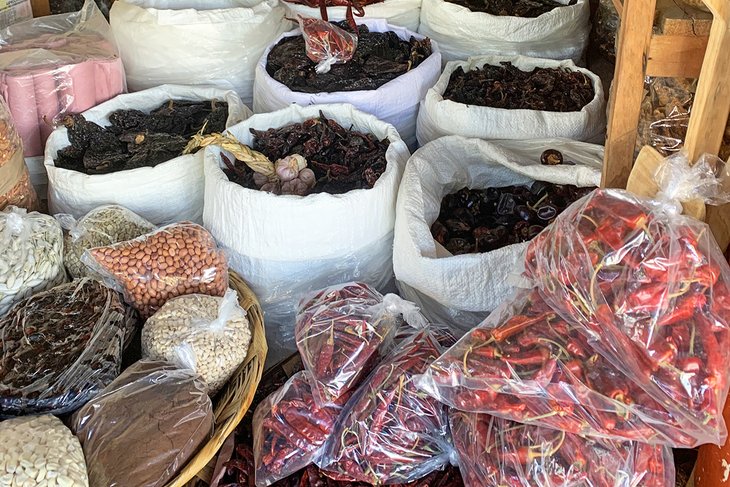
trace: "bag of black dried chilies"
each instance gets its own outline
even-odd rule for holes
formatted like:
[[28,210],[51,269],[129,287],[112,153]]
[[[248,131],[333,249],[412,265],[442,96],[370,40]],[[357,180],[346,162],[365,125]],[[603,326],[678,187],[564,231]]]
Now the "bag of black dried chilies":
[[[463,6],[474,12],[482,12],[498,16],[510,16],[530,18],[534,18],[566,5],[558,2],[554,0],[447,0],[451,3]],[[571,0],[567,5],[574,5],[578,0]]]
[[70,145],[58,151],[55,166],[90,174],[104,174],[148,166],[152,167],[182,155],[190,137],[202,130],[206,134],[224,131],[229,112],[227,103],[214,101],[205,102],[170,100],[147,114],[137,109],[117,110],[109,115],[110,126],[103,127],[86,119],[80,114],[67,115],[62,121],[67,130]]

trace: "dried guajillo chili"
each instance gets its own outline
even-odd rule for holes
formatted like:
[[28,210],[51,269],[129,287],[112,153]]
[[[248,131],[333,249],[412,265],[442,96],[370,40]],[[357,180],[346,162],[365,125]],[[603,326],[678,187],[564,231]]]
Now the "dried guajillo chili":
[[536,284],[549,305],[591,339],[598,352],[667,407],[676,416],[685,416],[691,423],[699,442],[723,443],[727,433],[720,414],[728,394],[730,362],[730,269],[706,224],[666,210],[660,205],[618,190],[597,190],[561,213],[552,225],[529,245],[525,272]]
[[295,338],[305,369],[311,373],[314,398],[321,404],[331,403],[353,389],[377,364],[390,347],[401,322],[399,314],[415,307],[391,294],[385,297],[364,283],[347,283],[327,288],[304,300],[300,305],[295,327]]
[[658,487],[674,487],[674,464],[670,448],[627,441],[621,442],[583,438],[573,434],[541,427],[521,424],[488,415],[451,410],[450,422],[453,441],[465,487],[499,486],[504,487],[621,487],[625,486]]
[[463,411],[485,413],[522,423],[544,426],[577,434],[616,440],[630,440],[675,446],[693,446],[703,437],[704,430],[694,431],[692,423],[681,415],[675,416],[637,383],[600,355],[575,325],[569,324],[550,309],[536,290],[521,290],[514,299],[497,310],[483,323],[475,328],[433,363],[417,383],[425,391],[450,406]]
[[265,399],[256,409],[253,420],[253,437],[256,486],[265,487],[296,472],[314,462],[321,453],[325,442],[333,432],[337,418],[347,397],[343,395],[341,403],[320,407],[314,400],[306,371],[301,371],[293,376],[277,391]]
[[393,350],[371,374],[348,402],[323,456],[318,463],[330,477],[365,482],[376,485],[411,482],[448,465],[451,448],[448,441],[448,419],[446,406],[418,390],[413,381],[415,375],[423,373],[431,362],[440,354],[440,348],[436,339],[427,328],[416,333]]

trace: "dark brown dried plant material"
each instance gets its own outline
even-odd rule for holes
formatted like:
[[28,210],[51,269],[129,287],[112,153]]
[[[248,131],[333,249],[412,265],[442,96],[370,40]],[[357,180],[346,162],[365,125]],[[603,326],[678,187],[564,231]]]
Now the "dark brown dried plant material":
[[[357,48],[351,60],[344,63],[333,65],[329,72],[319,74],[315,72],[316,63],[307,57],[304,38],[300,36],[286,37],[273,47],[268,55],[266,67],[268,74],[294,91],[310,93],[373,90],[417,67],[422,62],[432,54],[431,39],[417,40],[411,36],[409,41],[402,40],[393,32],[370,32],[366,25],[360,25]],[[352,28],[345,22],[333,23],[347,31],[353,32]]]
[[531,71],[523,71],[508,62],[504,62],[497,66],[488,65],[465,72],[462,67],[458,67],[451,75],[450,80],[443,96],[444,99],[464,104],[507,109],[522,109],[557,112],[570,112],[579,111],[594,99],[595,93],[591,79],[582,72],[557,68],[535,68]]
[[102,174],[148,166],[153,167],[181,155],[189,139],[202,129],[204,134],[223,132],[228,115],[228,104],[215,101],[195,102],[170,100],[147,114],[137,109],[117,110],[109,115],[110,126],[102,127],[78,114],[68,115],[61,121],[67,129],[70,145],[58,151],[55,166],[90,174]]
[[[254,139],[253,149],[262,153],[272,161],[276,161],[292,154],[301,154],[307,161],[308,166],[315,174],[317,182],[312,193],[342,194],[355,189],[371,189],[386,169],[387,162],[385,155],[390,142],[386,139],[381,141],[371,134],[367,134],[343,127],[334,120],[326,118],[320,111],[320,116],[309,120],[263,131],[251,129]],[[245,163],[223,159],[226,166],[224,171],[230,180],[250,189],[259,189],[253,180],[253,172]]]
[[[507,16],[526,17],[531,18],[538,17],[557,8],[563,7],[566,5],[553,0],[446,0],[452,3],[457,4],[465,7],[475,12],[482,12],[498,16]],[[574,5],[578,0],[571,0],[568,5]]]
[[560,185],[538,181],[529,186],[512,186],[482,190],[465,188],[446,196],[442,201],[439,216],[430,229],[434,238],[454,255],[492,251],[502,247],[531,240],[548,225],[570,204],[588,193],[595,188],[580,188],[570,185]]
[[137,323],[137,315],[123,304],[119,294],[94,280],[84,279],[69,283],[35,295],[16,304],[7,315],[0,320],[0,334],[2,345],[0,356],[0,417],[51,412],[61,414],[74,410],[96,395],[120,373],[122,350],[132,334]]

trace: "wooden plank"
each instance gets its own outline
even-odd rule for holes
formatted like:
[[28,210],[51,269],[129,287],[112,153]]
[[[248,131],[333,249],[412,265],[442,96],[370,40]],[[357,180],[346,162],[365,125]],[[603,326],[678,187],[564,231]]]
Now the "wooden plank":
[[613,0],[613,3],[616,10],[620,18],[621,14],[622,16],[623,4],[622,0]]
[[689,6],[679,0],[657,0],[657,20],[656,24],[662,34],[670,35],[699,36],[709,36],[713,17],[711,13]]
[[646,76],[667,77],[682,77],[695,78],[699,77],[709,37],[670,35],[661,34],[652,36],[647,60],[646,71]]
[[50,9],[49,0],[31,0],[31,4],[33,13],[33,17],[39,17],[43,16],[50,15]]
[[623,15],[618,34],[615,74],[609,101],[609,112],[608,131],[601,186],[624,188],[632,168],[643,91],[645,59],[647,58],[652,32],[656,0],[623,0]]

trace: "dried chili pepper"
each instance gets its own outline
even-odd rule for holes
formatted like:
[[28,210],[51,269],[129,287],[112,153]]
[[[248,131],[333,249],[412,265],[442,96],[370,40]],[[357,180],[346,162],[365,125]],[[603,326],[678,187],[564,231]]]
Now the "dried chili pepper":
[[525,425],[483,414],[463,412],[452,410],[450,417],[451,430],[465,487],[482,487],[486,485],[517,487],[531,486],[546,487],[615,487],[619,485],[640,485],[644,487],[669,487],[674,485],[674,465],[670,450],[665,447],[652,446],[635,442],[618,442],[582,438],[576,435],[546,428]]
[[[726,434],[720,416],[730,385],[730,309],[727,298],[730,268],[715,243],[706,225],[688,217],[664,212],[654,204],[623,191],[601,189],[595,191],[563,212],[548,229],[529,245],[526,262],[526,275],[533,279],[547,303],[561,315],[576,325],[579,332],[592,339],[596,350],[656,400],[664,404],[674,418],[686,417],[686,432],[699,443],[724,441]],[[602,257],[596,260],[585,250],[590,246]]]
[[464,6],[474,12],[482,12],[498,16],[537,17],[558,8],[566,6],[554,0],[448,0],[449,2]]
[[328,475],[379,485],[385,483],[410,482],[448,464],[450,447],[447,440],[448,420],[445,406],[419,391],[413,381],[413,377],[425,371],[428,366],[440,353],[439,345],[428,329],[424,329],[405,341],[382,361],[348,403],[338,424],[337,430],[327,448],[327,452],[319,462]]

